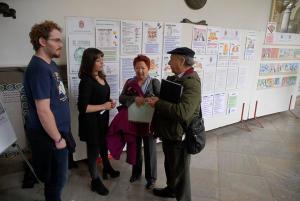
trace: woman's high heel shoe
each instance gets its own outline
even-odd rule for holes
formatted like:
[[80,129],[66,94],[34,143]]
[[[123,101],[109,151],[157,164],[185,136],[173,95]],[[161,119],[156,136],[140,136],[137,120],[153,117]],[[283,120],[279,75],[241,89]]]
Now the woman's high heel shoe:
[[108,179],[108,175],[110,175],[111,178],[115,178],[120,176],[120,172],[115,170],[111,168],[112,169],[106,170],[108,169],[103,169],[103,178],[104,180]]

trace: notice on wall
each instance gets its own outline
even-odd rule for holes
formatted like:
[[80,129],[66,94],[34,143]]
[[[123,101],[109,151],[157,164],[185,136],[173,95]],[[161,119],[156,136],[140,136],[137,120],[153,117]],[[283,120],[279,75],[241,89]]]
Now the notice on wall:
[[162,53],[163,35],[163,26],[161,22],[143,22],[143,42],[142,53],[148,55],[159,55]]
[[167,52],[172,50],[176,48],[181,46],[181,45],[182,25],[178,23],[165,23],[164,26],[164,40],[163,45],[164,47],[163,54],[167,54]]
[[75,102],[77,101],[79,90],[78,92],[79,88],[80,78],[79,79],[78,75],[74,74],[73,75],[69,75],[69,92],[70,92],[69,96],[70,100],[74,101]]
[[238,93],[236,92],[230,92],[228,95],[228,103],[227,110],[227,114],[229,114],[237,112],[238,95]]
[[121,22],[121,55],[136,55],[141,53],[142,35],[142,22],[140,21],[132,21],[124,20],[122,21]]
[[120,70],[121,68],[120,83],[120,90],[121,90],[128,79],[134,77],[135,75],[135,73],[133,65],[133,58],[134,60],[135,56],[122,56],[121,59],[121,63]]
[[207,26],[199,25],[194,25],[193,28],[192,44],[192,48],[195,52],[196,56],[198,54],[205,54],[206,49],[207,31]]
[[215,91],[219,92],[224,91],[225,91],[226,87],[227,73],[227,68],[217,68],[215,82]]
[[266,44],[272,44],[274,41],[274,35],[276,31],[276,28],[277,22],[268,22],[266,30],[265,41]]
[[239,71],[238,74],[238,79],[237,88],[240,89],[247,88],[248,86],[248,78],[249,80],[248,76],[249,78],[248,72],[249,72],[247,67],[240,67],[238,71]]
[[203,92],[206,93],[213,93],[214,91],[215,81],[215,77],[216,71],[214,70],[204,70],[203,81]]
[[106,80],[110,87],[110,95],[112,99],[118,100],[119,94],[119,84],[120,86],[119,79],[119,63],[104,63],[104,71],[106,75]]
[[247,60],[254,60],[256,55],[255,52],[255,51],[257,44],[256,45],[257,41],[257,36],[255,32],[249,32],[246,37],[245,50],[244,55],[244,59]]
[[207,39],[206,54],[218,54],[218,45],[220,37],[221,32],[221,28],[215,27],[208,27],[207,30]]
[[220,114],[224,114],[226,113],[227,99],[227,94],[225,93],[217,93],[214,95],[214,99],[213,114],[215,115]]
[[227,80],[226,87],[227,90],[236,89],[237,85],[238,75],[238,68],[228,68]]
[[82,55],[85,49],[90,47],[94,47],[95,42],[94,41],[94,37],[93,37],[90,35],[84,35],[80,34],[82,35],[69,35],[69,44],[68,42],[69,48],[69,61],[70,65],[69,68],[69,73],[72,74],[78,74],[81,61]]
[[260,66],[259,75],[262,76],[274,75],[291,74],[297,74],[298,70],[300,64],[298,63],[261,63]]
[[203,119],[204,118],[212,117],[213,115],[213,108],[214,98],[214,94],[207,94],[202,96],[201,107]]
[[93,36],[95,28],[94,21],[92,18],[84,17],[68,17],[67,20],[66,25],[67,23],[67,32],[69,35],[72,34],[82,34],[86,35],[87,34],[92,34]]
[[193,64],[194,71],[196,71],[200,77],[200,74],[203,74],[204,58],[204,55],[195,55],[194,58],[194,66]]
[[168,76],[175,75],[172,72],[171,68],[169,64],[170,59],[170,55],[168,54],[167,54],[163,56],[162,67],[162,79],[166,79]]
[[99,19],[95,20],[96,28],[96,48],[100,49],[104,54],[104,62],[119,62],[120,39],[120,21],[98,20]]
[[149,55],[150,61],[150,66],[149,75],[154,78],[156,78],[160,80],[161,78],[161,74],[162,70],[161,65],[162,67],[162,59],[160,55]]
[[229,62],[230,45],[230,42],[228,41],[220,41],[219,44],[218,53],[218,57],[217,66],[220,67],[224,67],[228,66]]
[[230,45],[230,53],[229,66],[234,67],[238,67],[240,62],[240,43],[238,42],[231,42]]

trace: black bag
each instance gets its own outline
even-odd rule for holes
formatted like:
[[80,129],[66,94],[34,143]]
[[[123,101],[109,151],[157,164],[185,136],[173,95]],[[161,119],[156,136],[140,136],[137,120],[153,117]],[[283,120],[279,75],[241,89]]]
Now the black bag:
[[195,154],[200,153],[201,150],[205,147],[206,137],[205,129],[204,125],[204,121],[203,121],[201,108],[200,106],[200,110],[199,115],[198,115],[192,119],[192,120],[185,131],[185,143],[187,150],[188,153],[191,154]]

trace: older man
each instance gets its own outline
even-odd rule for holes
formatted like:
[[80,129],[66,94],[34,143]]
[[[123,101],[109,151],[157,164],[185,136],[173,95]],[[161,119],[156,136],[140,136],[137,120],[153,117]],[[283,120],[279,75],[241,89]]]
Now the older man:
[[194,63],[194,59],[193,59],[195,52],[189,48],[181,47],[168,52],[171,56],[169,64],[174,74],[166,79],[181,84],[183,87],[183,91],[180,99],[178,103],[169,102],[155,97],[153,97],[148,100],[149,104],[155,108],[157,114],[155,118],[155,129],[156,135],[160,137],[162,141],[162,145],[165,158],[164,164],[165,168],[165,172],[167,179],[167,187],[159,189],[157,188],[153,189],[154,195],[162,197],[176,197],[176,201],[191,201],[190,172],[190,156],[187,152],[185,147],[184,138],[185,137],[183,127],[187,126],[195,116],[199,114],[201,98],[201,85],[199,76],[194,70],[192,66]]

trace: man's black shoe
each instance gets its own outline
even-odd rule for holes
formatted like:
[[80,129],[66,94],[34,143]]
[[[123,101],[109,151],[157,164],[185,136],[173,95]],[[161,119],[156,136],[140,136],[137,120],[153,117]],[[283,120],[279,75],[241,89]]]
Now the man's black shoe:
[[168,187],[164,187],[166,188],[154,188],[153,190],[153,194],[160,197],[170,198],[174,198],[176,197],[174,193],[172,192],[171,191]]

